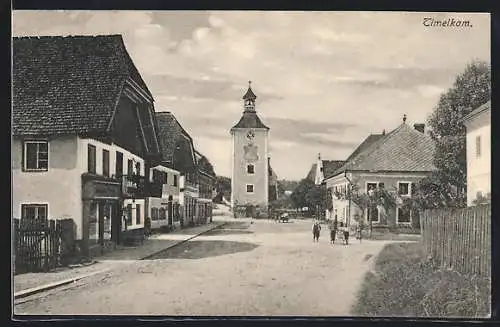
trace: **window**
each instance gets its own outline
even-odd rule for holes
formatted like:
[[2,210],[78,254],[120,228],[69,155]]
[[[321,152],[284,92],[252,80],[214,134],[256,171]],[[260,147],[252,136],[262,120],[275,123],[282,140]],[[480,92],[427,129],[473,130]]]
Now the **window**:
[[110,163],[109,151],[104,149],[103,148],[102,155],[103,174],[103,175],[107,177],[109,177],[110,173],[109,171]]
[[127,214],[126,218],[127,220],[127,224],[128,226],[132,225],[132,206],[133,205],[129,204],[128,203],[126,212]]
[[141,206],[140,204],[136,204],[136,224],[141,224]]
[[140,162],[137,162],[136,165],[136,173],[137,175],[141,175],[141,166]]
[[88,147],[88,172],[94,174],[96,174],[96,147],[92,145],[89,144]]
[[410,188],[410,182],[398,182],[398,194],[401,196],[409,196],[411,195]]
[[252,184],[247,184],[246,187],[246,192],[249,193],[253,193],[254,191],[254,185]]
[[476,158],[479,158],[481,155],[481,136],[476,136],[475,142],[476,148]]
[[48,211],[48,205],[46,204],[22,204],[21,207],[22,215],[21,219],[38,220],[44,220],[48,219],[47,213]]
[[116,175],[117,177],[121,177],[123,174],[123,155],[121,152],[117,151],[116,154],[116,164],[115,162],[116,168],[115,166]]
[[157,208],[151,208],[151,220],[153,221],[158,220],[159,216],[159,209]]
[[255,173],[255,169],[253,168],[255,168],[253,164],[248,164],[247,167],[247,174],[253,174]]
[[48,171],[48,141],[24,141],[24,151],[23,155],[24,163],[24,169],[27,171]]
[[166,209],[162,207],[162,208],[159,209],[159,219],[162,220],[166,220]]
[[99,221],[98,217],[99,213],[99,207],[97,202],[93,201],[92,201],[90,205],[90,211],[88,219],[88,221],[89,239],[93,241],[91,243],[95,244],[98,242],[99,238]]
[[173,186],[177,187],[178,185],[178,176],[174,174],[173,177]]
[[133,174],[133,160],[129,159],[128,158],[127,165],[127,175],[130,176]]
[[411,210],[407,209],[399,208],[397,208],[397,223],[411,223]]

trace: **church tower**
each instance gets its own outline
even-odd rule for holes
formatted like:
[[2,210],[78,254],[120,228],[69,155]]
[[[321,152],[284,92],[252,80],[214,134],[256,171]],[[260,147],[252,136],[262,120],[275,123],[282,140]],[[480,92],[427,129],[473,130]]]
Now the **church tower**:
[[231,207],[236,217],[267,217],[268,209],[268,191],[269,179],[268,160],[269,156],[268,145],[269,127],[263,124],[256,111],[255,102],[257,97],[252,90],[251,85],[249,81],[249,87],[243,98],[244,109],[243,114],[238,123],[231,128],[232,144]]

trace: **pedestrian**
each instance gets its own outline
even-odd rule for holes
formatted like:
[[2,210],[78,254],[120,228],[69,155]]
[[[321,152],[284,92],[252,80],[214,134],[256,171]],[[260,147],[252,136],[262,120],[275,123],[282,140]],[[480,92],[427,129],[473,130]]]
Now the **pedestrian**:
[[362,226],[360,222],[358,222],[356,226],[357,239],[358,237],[361,244],[362,240]]
[[313,231],[313,242],[319,242],[320,233],[321,229],[319,222],[315,221],[313,224],[312,233]]
[[349,235],[349,229],[347,225],[345,226],[343,226],[342,229],[343,234],[344,238],[344,244],[347,245],[348,245]]
[[333,246],[335,241],[336,235],[338,231],[338,223],[337,216],[335,213],[335,217],[333,223],[331,227],[330,236],[330,241],[332,246]]

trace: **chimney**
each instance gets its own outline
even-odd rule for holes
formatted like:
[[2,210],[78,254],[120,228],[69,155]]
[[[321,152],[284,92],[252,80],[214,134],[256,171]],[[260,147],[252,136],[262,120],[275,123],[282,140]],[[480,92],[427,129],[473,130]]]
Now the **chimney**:
[[416,124],[418,123],[414,124],[414,129],[422,133],[424,133],[425,129],[425,124],[421,123]]
[[383,128],[382,135],[385,135],[386,134],[386,130],[384,129]]

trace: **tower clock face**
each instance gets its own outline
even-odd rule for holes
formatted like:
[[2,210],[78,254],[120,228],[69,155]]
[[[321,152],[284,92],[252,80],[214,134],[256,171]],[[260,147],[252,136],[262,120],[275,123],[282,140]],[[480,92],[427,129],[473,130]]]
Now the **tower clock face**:
[[247,132],[246,136],[248,140],[253,140],[255,136],[254,132],[251,130]]

